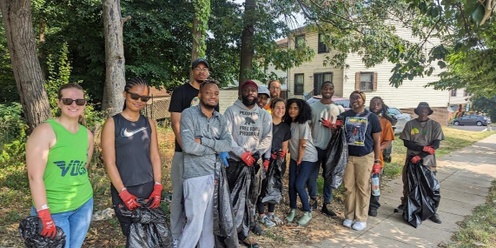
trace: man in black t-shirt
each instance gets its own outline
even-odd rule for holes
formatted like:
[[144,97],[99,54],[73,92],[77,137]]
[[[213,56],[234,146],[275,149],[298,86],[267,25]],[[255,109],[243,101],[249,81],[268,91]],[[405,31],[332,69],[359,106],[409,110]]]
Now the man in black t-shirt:
[[171,123],[173,131],[175,135],[175,152],[172,160],[171,173],[171,177],[173,189],[171,207],[170,206],[171,216],[171,232],[174,240],[174,244],[177,244],[180,238],[185,221],[184,209],[182,204],[183,194],[183,155],[181,146],[180,125],[181,113],[183,110],[199,103],[198,95],[200,86],[201,83],[209,77],[209,64],[205,59],[199,58],[192,62],[192,69],[193,81],[184,84],[176,88],[172,94],[169,109],[171,116]]

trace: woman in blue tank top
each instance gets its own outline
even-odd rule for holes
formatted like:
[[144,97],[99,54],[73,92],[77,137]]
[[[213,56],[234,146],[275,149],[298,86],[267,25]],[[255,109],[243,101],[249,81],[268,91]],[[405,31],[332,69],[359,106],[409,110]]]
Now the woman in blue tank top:
[[[150,99],[149,94],[150,87],[146,80],[139,78],[127,80],[123,94],[125,101],[123,111],[108,119],[105,123],[102,132],[101,144],[103,157],[107,172],[111,182],[111,192],[114,209],[124,205],[128,210],[133,210],[141,206],[140,202],[145,202],[149,208],[156,208],[160,206],[162,186],[161,181],[161,162],[158,147],[156,124],[153,120],[147,118],[139,113]],[[128,237],[130,229],[131,219],[117,214],[124,235]]]

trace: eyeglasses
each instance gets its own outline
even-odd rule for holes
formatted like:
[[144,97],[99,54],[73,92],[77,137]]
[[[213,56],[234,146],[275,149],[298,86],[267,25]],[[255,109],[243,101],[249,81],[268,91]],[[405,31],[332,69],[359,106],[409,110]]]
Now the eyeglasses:
[[81,106],[85,105],[86,104],[86,100],[84,99],[76,99],[66,98],[62,98],[61,100],[64,105],[72,105],[73,102],[76,102],[76,105]]
[[208,68],[203,68],[198,67],[194,68],[195,71],[200,72],[207,72],[208,70]]
[[141,96],[138,94],[127,91],[126,91],[130,96],[132,100],[136,100],[141,99],[142,102],[148,102],[148,100],[152,97],[148,96]]

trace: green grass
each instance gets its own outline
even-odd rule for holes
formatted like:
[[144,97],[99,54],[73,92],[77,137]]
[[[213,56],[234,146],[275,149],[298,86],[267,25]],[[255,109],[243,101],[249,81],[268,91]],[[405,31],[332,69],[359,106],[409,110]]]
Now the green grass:
[[492,182],[492,186],[486,199],[486,204],[476,207],[471,216],[468,217],[461,223],[459,231],[453,236],[453,242],[446,245],[445,247],[451,248],[472,247],[495,247],[496,245],[496,180]]

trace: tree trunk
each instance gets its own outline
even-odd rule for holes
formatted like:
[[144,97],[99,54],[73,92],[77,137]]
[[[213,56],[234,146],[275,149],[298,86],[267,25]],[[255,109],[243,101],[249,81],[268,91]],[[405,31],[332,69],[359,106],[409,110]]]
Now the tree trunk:
[[125,61],[123,43],[123,25],[128,18],[124,19],[121,16],[120,0],[102,0],[103,8],[104,37],[105,39],[105,54],[106,70],[104,92],[102,104],[102,109],[106,111],[110,115],[116,114],[122,111],[122,107],[124,103],[123,93],[125,84]]
[[17,88],[20,97],[24,115],[29,129],[29,133],[39,124],[50,118],[50,107],[46,91],[44,87],[44,82],[40,65],[37,55],[35,35],[33,28],[31,6],[31,0],[0,0],[0,4],[12,65]]
[[[208,27],[208,22],[210,14],[210,0],[195,0],[193,6],[194,4],[194,9],[195,13],[193,23],[193,28],[192,33],[193,37],[191,63],[198,58],[204,58],[206,53],[206,34]],[[194,74],[190,73],[190,81],[193,81],[193,75]]]
[[254,16],[256,5],[256,0],[245,0],[245,11],[243,16],[244,28],[242,32],[241,40],[240,67],[239,82],[241,83],[249,79],[249,74],[252,69],[253,65],[254,49],[253,42],[254,30]]

